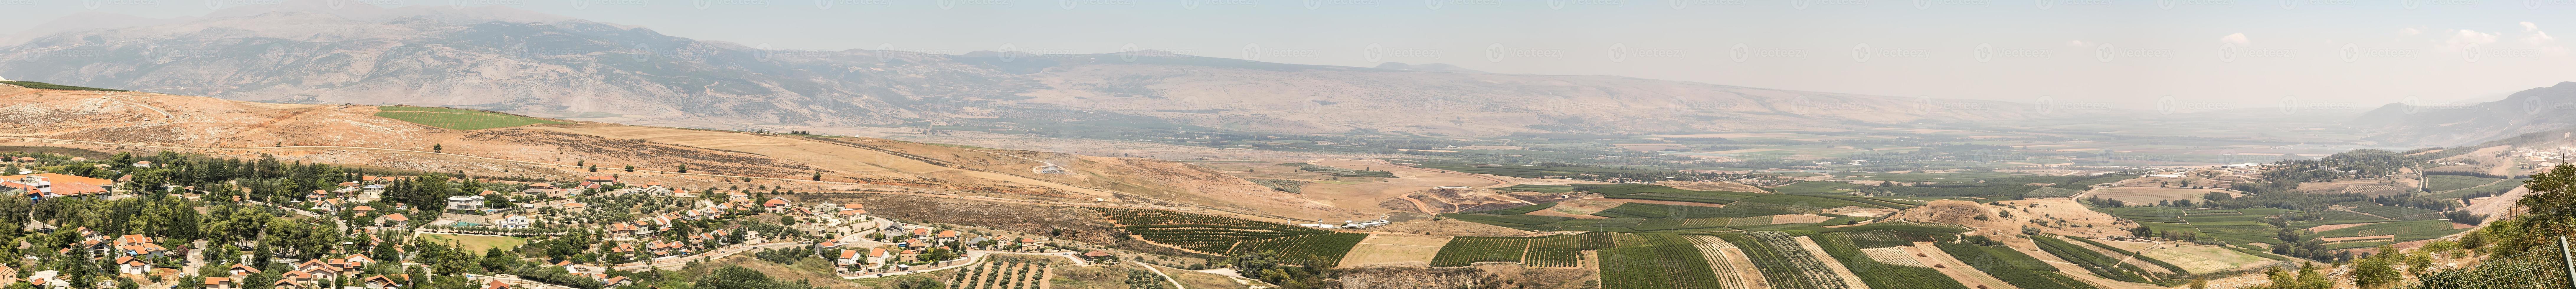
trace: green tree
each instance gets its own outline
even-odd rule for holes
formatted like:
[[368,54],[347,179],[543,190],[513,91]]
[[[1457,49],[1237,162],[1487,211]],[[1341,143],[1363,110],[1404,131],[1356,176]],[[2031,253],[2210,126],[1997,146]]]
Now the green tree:
[[2367,289],[2377,289],[2393,287],[2403,279],[2402,273],[2394,268],[2403,254],[2398,253],[2394,247],[2385,245],[2379,247],[2381,253],[2367,258],[2362,258],[2354,263],[2352,273],[2356,286]]
[[634,166],[632,165],[627,165],[623,168],[625,172],[634,172],[636,171]]
[[1164,279],[1155,274],[1142,270],[1130,270],[1125,281],[1129,289],[1162,289],[1167,288]]
[[729,265],[714,270],[696,280],[696,288],[705,289],[805,289],[811,287],[803,285],[785,282],[774,279],[758,271],[736,265]]

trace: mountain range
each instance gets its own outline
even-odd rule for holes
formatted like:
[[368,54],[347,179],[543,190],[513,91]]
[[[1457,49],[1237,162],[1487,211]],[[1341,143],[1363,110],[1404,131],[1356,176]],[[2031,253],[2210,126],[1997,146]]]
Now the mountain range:
[[2402,103],[2388,104],[2360,115],[2350,123],[2356,126],[2375,129],[2378,133],[2370,136],[2371,140],[2392,143],[2443,146],[2467,145],[2529,133],[2561,130],[2576,126],[2576,82],[2560,82],[2551,86],[2535,88],[2513,93],[2500,100],[2462,105],[2442,106]]
[[983,122],[1027,126],[1059,121],[1136,120],[1256,132],[1294,133],[1399,132],[1431,135],[1482,136],[1537,132],[1657,132],[1831,129],[1905,123],[2017,120],[2038,115],[2030,105],[2004,102],[1893,97],[1782,90],[1624,77],[1484,73],[1451,65],[1388,63],[1375,68],[1272,63],[1146,51],[1100,54],[1034,54],[1012,51],[980,51],[956,55],[866,50],[816,51],[766,49],[659,34],[653,30],[496,7],[464,9],[413,7],[382,8],[354,2],[336,8],[318,0],[222,10],[202,17],[118,23],[71,21],[11,37],[24,43],[0,48],[0,77],[265,102],[448,106],[590,121],[718,129],[804,129]]

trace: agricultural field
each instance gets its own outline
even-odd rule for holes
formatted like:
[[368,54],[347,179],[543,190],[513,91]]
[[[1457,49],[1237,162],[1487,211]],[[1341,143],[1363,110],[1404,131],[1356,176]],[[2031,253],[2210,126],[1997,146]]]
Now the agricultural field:
[[2371,215],[2392,220],[2430,220],[2443,218],[2439,212],[2420,208],[2409,207],[2389,206],[2372,205],[2370,206],[2360,206],[2349,209],[2352,211]]
[[1613,233],[1593,233],[1577,235],[1561,235],[1538,237],[1457,237],[1440,247],[1429,263],[1435,267],[1454,267],[1467,266],[1479,262],[1517,262],[1539,267],[1571,267],[1578,266],[1580,251],[1602,249],[1615,243]]
[[[1903,261],[1912,263],[1916,266],[1883,263],[1873,256],[1862,251],[1865,247],[1859,246],[1852,238],[1853,233],[1828,233],[1817,235],[1812,238],[1816,244],[1850,271],[1854,273],[1870,288],[1949,288],[1964,289],[1968,287],[1934,269],[1921,266],[1909,256],[1898,254]],[[1865,243],[1882,244],[1886,242],[1872,241]]]
[[1614,242],[1607,241],[1616,233],[1590,233],[1581,235],[1560,235],[1536,238],[1530,242],[1529,250],[1524,259],[1524,263],[1531,266],[1550,267],[1576,267],[1581,265],[1581,251],[1599,249],[1610,245]]
[[2075,264],[2099,276],[2109,279],[2127,282],[2144,283],[2156,283],[2145,275],[2145,270],[2125,262],[2122,257],[2107,256],[2089,248],[2062,240],[2055,236],[2039,235],[2032,237],[2038,247],[2048,253]]
[[1866,185],[1862,185],[1843,182],[1817,181],[1809,181],[1769,188],[1775,192],[1785,194],[1837,195],[1842,195],[1846,193],[1851,192],[1858,188],[1867,187]]
[[1680,235],[1666,234],[1646,234],[1637,236],[1642,240],[1642,244],[1628,244],[1599,250],[1602,288],[1606,289],[1725,288],[1708,261],[1697,246]]
[[985,262],[961,268],[949,278],[950,288],[961,289],[1034,289],[1052,287],[1047,281],[1053,277],[1054,269],[1052,265],[1015,262]]
[[2515,179],[2509,179],[2494,183],[2464,189],[2445,191],[2435,191],[2435,193],[2424,195],[2427,197],[2438,199],[2457,199],[2465,196],[2480,195],[2494,195],[2501,194],[2522,186],[2529,178],[2517,178]]
[[1514,237],[1463,237],[1455,237],[1439,249],[1431,260],[1430,267],[1463,267],[1479,262],[1523,262],[1530,249],[1532,240],[1540,238]]
[[1717,284],[1721,288],[1749,288],[1743,275],[1744,269],[1737,267],[1735,262],[1730,261],[1734,253],[1729,252],[1736,247],[1715,236],[1701,235],[1686,236],[1701,253],[1715,275]]
[[522,126],[536,124],[564,124],[565,122],[522,116],[472,110],[429,107],[395,106],[381,106],[375,116],[395,119],[444,129],[459,130],[474,130]]
[[1283,262],[1320,266],[1332,266],[1340,263],[1340,259],[1368,235],[1355,233],[1343,233],[1283,224],[1195,214],[1154,210],[1093,208],[1109,218],[1124,230],[1150,241],[1203,253],[1226,255],[1236,255],[1264,251],[1275,251]]
[[1505,187],[1493,188],[1494,190],[1527,192],[1546,193],[1568,193],[1573,191],[1573,185],[1534,185],[1524,184]]
[[1772,288],[1783,289],[1828,289],[1849,288],[1840,276],[1813,254],[1804,249],[1794,238],[1785,233],[1772,231],[1720,234],[1723,240],[1738,246],[1756,265]]
[[2425,190],[2437,192],[2471,188],[2490,184],[2504,179],[2471,176],[2449,175],[2428,175],[2424,177],[2425,185]]
[[1979,270],[2005,282],[2020,288],[2065,288],[2092,289],[2097,287],[2073,279],[2059,273],[2058,269],[2039,260],[2008,247],[1979,245],[1971,242],[1946,242],[1936,245],[1943,251]]
[[[1424,162],[1414,167],[1437,169],[1468,173],[1493,175],[1526,178],[1536,178],[1584,174],[1620,174],[1651,173],[1662,172],[1653,170],[1638,170],[1596,167],[1586,167],[1566,166],[1562,167],[1512,164],[1476,164],[1437,162]],[[1526,153],[1515,153],[1513,154],[1546,153],[1550,152],[1528,151],[1516,151]]]
[[1468,213],[1483,213],[1499,215],[1514,215],[1525,214],[1536,211],[1548,209],[1559,204],[1552,202],[1550,203],[1544,203],[1506,209]]
[[2274,262],[2274,260],[2221,247],[2213,246],[2152,243],[2106,240],[2077,239],[2097,246],[2132,255],[2183,273],[2206,274],[2256,267]]
[[2131,187],[2113,187],[2093,190],[2082,196],[2117,200],[2130,204],[2153,205],[2161,201],[2186,200],[2197,202],[2204,201],[2204,197],[2210,193],[2224,193],[2232,196],[2237,194],[2225,190],[2213,189]]
[[2431,239],[2449,235],[2468,230],[2467,225],[2461,225],[2441,220],[2418,220],[2416,221],[2401,221],[2378,223],[2319,232],[2315,237],[2324,238],[2371,236],[2386,235],[2395,235],[2395,242],[2402,242]]
[[1339,267],[1350,267],[1367,264],[1416,262],[1432,262],[1436,253],[1444,250],[1444,245],[1453,241],[1451,236],[1418,235],[1404,235],[1384,234],[1382,235],[1370,235],[1356,245],[1342,259]]

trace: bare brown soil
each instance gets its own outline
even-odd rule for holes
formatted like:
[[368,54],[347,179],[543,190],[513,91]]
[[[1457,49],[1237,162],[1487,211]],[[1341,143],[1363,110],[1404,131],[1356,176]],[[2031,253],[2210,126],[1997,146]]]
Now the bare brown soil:
[[1439,250],[1453,237],[1449,236],[1383,234],[1372,234],[1347,253],[1338,267],[1354,267],[1374,265],[1397,265],[1426,267]]

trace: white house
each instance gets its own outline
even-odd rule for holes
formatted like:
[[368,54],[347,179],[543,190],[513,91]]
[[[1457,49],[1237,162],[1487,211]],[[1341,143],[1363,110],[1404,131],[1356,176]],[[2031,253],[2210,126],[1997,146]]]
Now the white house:
[[478,195],[472,196],[462,196],[448,197],[446,201],[446,209],[453,210],[475,210],[482,207],[485,197]]

